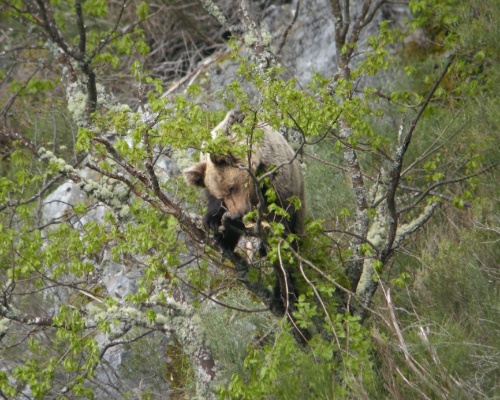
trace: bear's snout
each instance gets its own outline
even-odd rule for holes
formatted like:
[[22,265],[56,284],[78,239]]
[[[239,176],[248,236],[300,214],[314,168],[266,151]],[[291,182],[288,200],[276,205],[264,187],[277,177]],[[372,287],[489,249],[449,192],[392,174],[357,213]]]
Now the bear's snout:
[[227,218],[228,218],[234,221],[242,220],[244,216],[245,216],[247,212],[246,211],[236,207],[227,207],[226,205],[227,211]]
[[240,214],[241,213],[233,214],[232,214],[228,211],[223,215],[222,220],[225,221],[238,222],[242,222],[244,215]]
[[238,212],[234,214],[230,214],[230,217],[233,221],[242,220],[243,216],[241,213]]
[[238,196],[231,195],[224,198],[223,202],[232,220],[240,220],[251,210],[251,206],[248,202],[248,196],[243,193],[239,193],[242,195]]

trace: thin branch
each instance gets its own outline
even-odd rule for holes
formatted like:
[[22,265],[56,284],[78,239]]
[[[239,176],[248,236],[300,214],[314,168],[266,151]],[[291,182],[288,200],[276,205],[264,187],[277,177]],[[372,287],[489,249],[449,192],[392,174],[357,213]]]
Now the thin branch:
[[[413,133],[420,118],[427,107],[435,92],[447,73],[456,56],[451,56],[439,77],[433,86],[415,118],[412,121],[408,132],[403,140],[399,145],[396,151],[393,164],[391,168],[389,185],[386,196],[387,209],[388,213],[388,232],[386,240],[381,252],[380,260],[384,263],[392,253],[392,247],[396,235],[398,224],[398,213],[396,207],[396,192],[400,182],[403,163],[406,152],[411,142]],[[404,118],[401,124],[402,129],[404,126]]]
[[342,347],[341,345],[333,323],[330,317],[330,315],[322,298],[316,287],[313,283],[307,276],[303,268],[303,262],[299,260],[299,268],[302,275],[308,285],[310,286],[314,293],[323,310],[324,315],[330,327],[330,329],[334,337],[337,344],[338,349],[342,351]]
[[[427,193],[429,194],[439,198],[447,202],[452,203],[454,199],[450,196],[440,193],[438,193],[433,190]],[[424,190],[417,188],[404,185],[399,185],[399,188],[403,190],[421,194],[425,191]],[[472,203],[468,201],[464,201],[462,205],[464,207],[468,208],[472,207]],[[401,214],[407,211],[411,208],[407,207],[400,210],[399,209],[399,214]]]
[[284,32],[280,43],[278,46],[277,55],[278,57],[280,55],[283,48],[286,42],[286,40],[291,29],[295,23],[298,17],[299,13],[301,0],[297,0],[296,8],[295,8],[292,20],[287,27]]
[[351,296],[356,296],[356,293],[353,292],[347,289],[338,283],[333,279],[326,274],[317,267],[310,261],[304,258],[292,247],[288,248],[300,262],[302,262],[307,265],[312,269],[322,276],[325,279],[332,284],[338,289],[347,294]]
[[119,165],[126,170],[129,174],[133,176],[143,183],[146,187],[150,187],[150,183],[145,175],[133,167],[114,147],[111,142],[107,140],[100,137],[95,137],[91,140],[103,144],[106,148],[108,152]]
[[200,0],[201,3],[206,12],[217,20],[221,26],[228,31],[234,36],[236,36],[236,31],[237,31],[236,27],[229,24],[226,18],[220,9],[213,1],[209,0]]
[[428,374],[424,374],[424,369],[411,355],[406,344],[405,340],[397,320],[390,294],[390,289],[387,289],[384,294],[389,313],[389,319],[391,323],[391,327],[397,338],[399,343],[399,346],[403,352],[406,365],[423,381],[427,384],[444,399],[449,398],[448,393],[444,388],[437,384]]
[[[349,172],[348,168],[340,164],[333,163],[322,159],[310,153],[304,152],[303,154],[315,160],[324,164],[335,168],[345,172]],[[373,177],[363,172],[362,171],[363,176],[371,181],[377,181]]]
[[81,55],[84,56],[86,51],[86,31],[85,27],[83,14],[81,0],[75,0],[75,8],[79,37],[79,41],[78,48]]
[[4,106],[0,111],[0,115],[4,115],[5,119],[7,116],[9,110],[17,98],[21,93],[28,85],[32,78],[41,70],[38,66],[25,80],[23,84],[16,93],[12,94],[8,101],[6,102]]
[[[278,244],[278,265],[281,275],[281,280],[278,275],[275,279],[278,279],[281,289],[280,288],[281,295],[285,297],[283,300],[285,300],[285,315],[290,323],[294,329],[295,334],[298,341],[305,344],[309,341],[303,332],[297,324],[294,317],[290,312],[292,310],[290,302],[290,290],[288,282],[288,274],[283,265],[281,250],[281,244],[285,240],[281,239]],[[276,268],[276,265],[273,266]]]
[[[126,6],[127,0],[123,0],[120,10],[116,20],[115,24],[106,37],[101,40],[92,53],[89,57],[89,61],[93,60],[98,54],[100,54],[103,48],[112,41],[118,39],[114,32],[117,32],[119,24],[121,20]],[[131,25],[128,30],[118,35],[118,38],[124,35],[134,27],[140,23],[140,21],[135,22],[137,23]]]
[[369,240],[368,239],[357,234],[349,231],[334,229],[327,229],[322,232],[327,233],[331,232],[342,233],[340,234],[351,236],[365,243],[369,244],[372,249],[378,254],[379,252],[376,246]]
[[269,307],[265,308],[253,309],[246,309],[230,305],[217,300],[210,295],[205,293],[185,280],[180,277],[181,276],[176,276],[176,279],[178,279],[185,285],[199,294],[205,298],[199,301],[201,302],[207,299],[225,308],[231,309],[240,312],[248,313],[269,312]]
[[[43,196],[47,190],[51,189],[53,185],[66,176],[61,173],[55,176],[48,182],[34,195],[27,199],[22,201],[18,201],[14,203],[6,203],[0,206],[0,212],[9,207],[15,207],[21,205],[25,205],[37,200]],[[81,162],[85,159],[85,155],[81,155],[77,161],[77,162],[72,165],[73,169],[79,166]],[[2,135],[0,131],[0,137]]]
[[415,207],[435,189],[441,186],[464,181],[476,176],[483,174],[491,170],[496,168],[499,164],[495,163],[477,172],[467,175],[458,178],[445,180],[436,182],[423,191],[422,191],[420,196],[417,198],[413,204],[402,209],[398,211],[398,215],[411,209]]
[[436,145],[445,133],[456,119],[466,107],[465,104],[450,120],[442,132],[426,150],[421,153],[412,163],[401,172],[401,176],[403,176],[413,169],[413,167],[424,160],[444,146],[463,129],[464,129],[465,125],[463,125],[457,130],[444,140],[438,145]]
[[[161,97],[162,99],[168,96],[174,92],[187,81],[193,82],[201,72],[212,64],[218,61],[224,57],[226,57],[227,53],[222,54],[215,57],[211,57],[207,58],[202,61],[200,66],[184,76],[165,92]],[[187,85],[190,86],[190,84]]]
[[349,7],[347,3],[347,10],[344,10],[340,3],[340,0],[332,0],[330,1],[332,8],[333,13],[335,20],[334,22],[335,26],[335,40],[337,51],[339,53],[346,42],[346,37],[349,27],[350,22],[349,13],[348,15]]
[[422,105],[416,117],[412,120],[409,131],[407,135],[403,144],[404,148],[403,155],[406,150],[411,142],[412,135],[415,129],[417,124],[430,102],[435,92],[446,75],[450,67],[454,61],[457,55],[450,56],[448,61],[444,68],[439,77],[431,89],[426,99]]
[[439,204],[439,202],[434,202],[424,208],[424,211],[417,217],[409,223],[399,226],[392,246],[391,252],[398,248],[401,241],[409,235],[413,233],[422,227],[431,217],[434,211]]
[[[360,15],[356,19],[350,36],[347,42],[351,45],[346,54],[347,58],[350,58],[353,52],[355,47],[353,45],[358,43],[360,34],[362,29],[362,27],[366,25],[365,20],[366,16],[367,16],[370,9],[371,4],[371,0],[365,0],[362,7]],[[374,13],[371,17],[373,18]]]
[[83,61],[82,55],[75,51],[67,42],[58,28],[56,24],[50,7],[50,3],[42,0],[36,0],[40,16],[35,15],[35,10],[33,6],[34,2],[28,2],[28,11],[30,11],[31,15],[39,25],[47,34],[49,38],[63,50],[63,52],[72,58],[79,61]]
[[376,3],[371,12],[367,13],[364,19],[360,26],[360,30],[361,30],[371,22],[378,11],[382,6],[388,2],[388,0],[381,0],[377,3]]

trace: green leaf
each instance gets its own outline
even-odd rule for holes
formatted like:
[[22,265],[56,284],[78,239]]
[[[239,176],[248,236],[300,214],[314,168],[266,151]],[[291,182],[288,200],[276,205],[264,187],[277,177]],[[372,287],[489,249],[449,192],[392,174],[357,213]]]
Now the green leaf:
[[145,20],[148,17],[149,13],[149,7],[146,1],[142,1],[137,7],[137,9],[136,11],[141,20]]

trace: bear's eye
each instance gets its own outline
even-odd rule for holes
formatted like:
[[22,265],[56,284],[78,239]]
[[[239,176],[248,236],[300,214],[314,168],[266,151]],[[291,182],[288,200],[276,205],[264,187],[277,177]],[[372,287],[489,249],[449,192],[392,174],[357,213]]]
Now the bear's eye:
[[231,195],[236,193],[237,191],[237,187],[234,185],[233,185],[229,187],[229,194]]

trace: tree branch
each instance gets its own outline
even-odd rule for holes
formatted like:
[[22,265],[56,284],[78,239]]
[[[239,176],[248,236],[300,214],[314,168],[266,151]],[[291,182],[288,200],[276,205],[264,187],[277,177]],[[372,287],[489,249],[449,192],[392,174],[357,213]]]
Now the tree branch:
[[78,29],[79,37],[79,41],[78,48],[80,53],[82,57],[84,57],[86,52],[86,31],[84,23],[81,0],[75,0],[75,9]]
[[291,21],[287,27],[284,32],[280,43],[278,46],[276,54],[279,56],[286,42],[286,40],[291,29],[295,23],[298,17],[300,8],[301,0],[297,0],[296,8],[295,9],[293,13],[293,17]]
[[[381,251],[381,255],[380,259],[384,264],[392,253],[392,247],[396,234],[398,226],[398,212],[396,208],[396,192],[400,182],[403,163],[406,152],[411,142],[413,133],[420,118],[430,102],[435,92],[447,73],[448,70],[454,60],[455,56],[451,56],[438,79],[433,86],[417,115],[412,121],[408,132],[403,140],[398,146],[390,173],[390,179],[386,197],[386,201],[388,213],[388,233],[386,241]],[[402,133],[404,129],[404,118],[401,124],[400,131]],[[399,137],[403,136],[400,133]]]
[[[476,176],[483,174],[497,167],[499,163],[495,163],[477,172],[467,175],[458,178],[445,180],[436,182],[424,190],[420,191],[420,195],[415,201],[412,205],[406,207],[398,211],[398,215],[415,207],[425,198],[430,194],[432,194],[433,190],[441,186],[464,181]],[[435,195],[440,196],[439,193]]]

